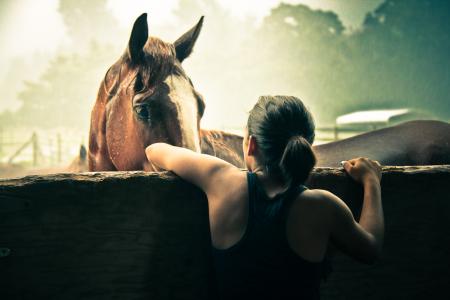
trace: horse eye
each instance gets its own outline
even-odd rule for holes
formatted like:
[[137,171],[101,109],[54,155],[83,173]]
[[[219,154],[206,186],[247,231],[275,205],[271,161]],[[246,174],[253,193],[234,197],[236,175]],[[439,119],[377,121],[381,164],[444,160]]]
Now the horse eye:
[[134,110],[138,118],[142,120],[148,121],[150,118],[149,112],[147,107],[143,105],[138,105],[134,107]]

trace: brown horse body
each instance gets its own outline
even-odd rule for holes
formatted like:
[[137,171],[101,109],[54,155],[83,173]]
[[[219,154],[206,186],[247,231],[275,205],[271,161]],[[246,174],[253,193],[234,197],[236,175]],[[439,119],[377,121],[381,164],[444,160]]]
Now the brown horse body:
[[[367,157],[378,161],[383,165],[399,166],[408,165],[431,165],[450,164],[450,124],[445,122],[423,120],[425,121],[411,121],[394,126],[372,131],[342,140],[319,145],[314,145],[313,148],[317,158],[317,167],[339,167],[341,161],[351,159],[357,157]],[[235,160],[228,159],[228,155],[224,155],[224,159],[238,166],[243,167],[242,136],[223,133],[220,135],[212,135],[219,141],[214,141],[214,144],[219,146],[225,144],[226,149],[225,153],[234,152],[239,155],[240,160]],[[220,147],[215,153],[206,152],[213,155],[220,151]]]
[[330,167],[337,167],[342,160],[347,160],[356,157],[367,157],[378,161],[383,165],[401,166],[402,165],[429,165],[450,164],[450,124],[438,121],[411,121],[395,126],[376,130],[338,141],[319,145],[313,147],[318,159],[317,166]]
[[236,166],[243,168],[245,167],[243,155],[243,151],[242,144],[243,137],[235,134],[229,133],[223,131],[213,130],[205,130],[201,129],[201,153],[208,154],[220,158]]
[[[239,167],[244,167],[241,136],[220,131],[200,129],[200,122],[204,109],[203,100],[182,68],[181,63],[191,52],[201,29],[203,18],[190,30],[178,39],[174,44],[166,43],[157,38],[149,37],[145,13],[135,21],[127,50],[121,58],[108,70],[101,85],[91,117],[90,139],[88,157],[90,171],[121,170],[153,170],[145,157],[145,147],[156,142],[165,142],[219,157]],[[416,121],[370,132],[340,141],[314,146],[319,166],[337,167],[340,161],[362,156],[377,160],[383,165],[413,165],[446,164],[450,163],[450,127],[448,123],[433,121]]]

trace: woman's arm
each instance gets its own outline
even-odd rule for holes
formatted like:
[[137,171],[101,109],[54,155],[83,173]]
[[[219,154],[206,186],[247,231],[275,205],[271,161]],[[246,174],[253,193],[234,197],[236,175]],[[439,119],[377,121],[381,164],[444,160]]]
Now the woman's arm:
[[378,163],[365,159],[360,158],[345,162],[344,168],[352,178],[364,185],[364,200],[359,223],[356,222],[348,206],[340,199],[333,194],[329,193],[328,197],[336,204],[333,224],[331,232],[331,238],[333,243],[339,248],[351,256],[363,262],[372,263],[380,256],[383,242],[384,232],[384,221],[381,197],[380,178],[381,180],[381,170]]
[[205,193],[210,194],[214,190],[210,187],[214,187],[218,180],[223,176],[225,171],[238,171],[239,169],[225,161],[213,156],[197,153],[188,149],[174,146],[163,143],[156,143],[147,147],[145,151],[148,159],[152,164],[159,168],[173,172],[187,181],[192,183],[202,189]]

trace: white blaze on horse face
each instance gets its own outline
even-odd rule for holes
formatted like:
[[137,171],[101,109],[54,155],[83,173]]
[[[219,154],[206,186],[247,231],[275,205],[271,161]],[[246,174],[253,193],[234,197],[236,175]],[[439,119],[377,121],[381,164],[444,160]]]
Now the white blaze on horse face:
[[178,121],[180,125],[182,137],[182,147],[184,147],[200,153],[201,151],[199,139],[199,133],[197,125],[198,111],[198,107],[197,100],[193,92],[193,88],[187,79],[176,75],[169,75],[164,82],[170,87],[169,97],[174,104],[176,105],[178,114]]

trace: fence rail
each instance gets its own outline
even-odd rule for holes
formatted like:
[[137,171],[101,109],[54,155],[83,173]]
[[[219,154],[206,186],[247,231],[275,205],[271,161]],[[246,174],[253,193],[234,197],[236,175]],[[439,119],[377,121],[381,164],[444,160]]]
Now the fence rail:
[[[65,174],[45,176],[35,176],[0,181],[0,249],[0,289],[3,299],[112,299],[216,299],[212,293],[213,281],[207,203],[204,195],[195,187],[167,173],[123,172]],[[448,271],[450,240],[450,204],[447,186],[450,181],[450,166],[421,166],[417,167],[383,167],[382,196],[386,222],[386,232],[382,260],[374,266],[363,266],[338,253],[332,258],[334,271],[322,289],[322,299],[440,299],[449,292],[450,278]],[[315,168],[308,185],[312,188],[328,189],[343,199],[357,216],[361,208],[362,189],[340,169]]]
[[0,128],[0,163],[7,164],[17,164],[35,167],[59,165],[71,161],[77,154],[80,144],[83,144],[84,134],[77,132],[64,136],[59,132],[34,131],[18,132],[8,132],[4,129]]

